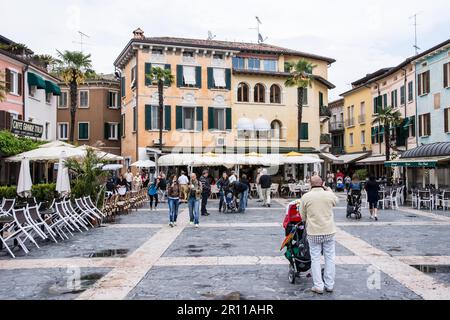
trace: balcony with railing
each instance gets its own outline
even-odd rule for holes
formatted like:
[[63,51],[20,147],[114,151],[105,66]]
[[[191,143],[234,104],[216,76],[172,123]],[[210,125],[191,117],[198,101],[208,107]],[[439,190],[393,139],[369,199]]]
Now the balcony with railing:
[[330,107],[325,106],[321,106],[320,109],[320,117],[330,117],[332,116],[331,111],[329,108]]
[[331,132],[344,131],[344,122],[342,121],[332,121],[334,122],[330,122],[329,127],[329,131]]
[[334,155],[341,155],[345,153],[344,147],[338,146],[334,146],[330,148],[330,153]]
[[347,120],[346,118],[345,124],[347,128],[355,126],[355,119],[353,118],[348,118]]
[[359,115],[358,119],[358,123],[361,124],[365,124],[366,122],[366,115],[364,114],[360,115]]
[[329,134],[321,134],[320,139],[320,144],[331,144],[331,135]]

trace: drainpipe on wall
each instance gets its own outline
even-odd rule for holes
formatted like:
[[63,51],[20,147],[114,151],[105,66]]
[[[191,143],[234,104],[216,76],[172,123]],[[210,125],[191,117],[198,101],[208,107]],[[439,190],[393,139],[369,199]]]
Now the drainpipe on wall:
[[139,118],[138,114],[139,108],[139,85],[140,87],[139,78],[139,49],[137,49],[136,54],[136,104],[136,111],[135,109],[136,115],[136,138],[135,136],[136,144],[136,156],[135,161],[138,161],[139,155],[139,145],[138,141],[139,133]]
[[27,65],[23,68],[22,81],[22,101],[23,103],[22,118],[23,116],[22,121],[25,121],[25,110],[26,112],[25,103],[26,100],[25,97],[26,88],[25,83],[26,85],[25,79],[25,75],[27,72],[29,68],[29,66]]

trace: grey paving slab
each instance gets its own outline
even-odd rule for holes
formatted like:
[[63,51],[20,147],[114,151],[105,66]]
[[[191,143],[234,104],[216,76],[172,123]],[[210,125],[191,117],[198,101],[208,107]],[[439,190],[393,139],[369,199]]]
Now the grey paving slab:
[[[417,221],[424,222],[431,222],[436,221],[434,219],[414,214],[391,210],[378,210],[379,221],[384,222],[419,222]],[[339,208],[334,210],[335,216],[335,222],[353,222],[357,223],[358,221],[351,219],[347,219],[346,216],[347,213],[346,209],[341,209]],[[364,208],[362,211],[362,218],[359,222],[371,222],[370,218],[370,214],[369,210]]]
[[312,286],[312,279],[303,278],[298,280],[296,284],[292,286],[287,280],[287,266],[256,266],[198,267],[157,267],[152,269],[139,284],[139,285],[130,292],[127,299],[164,300],[201,300],[224,299],[232,297],[244,300],[248,299],[303,300],[333,300],[360,299],[369,300],[392,299],[419,299],[421,298],[385,274],[381,273],[379,289],[369,289],[367,284],[369,274],[365,265],[353,266],[337,266],[335,293],[319,296],[314,295],[309,290]]
[[[112,250],[123,249],[128,251],[124,256],[131,253],[140,246],[157,232],[157,230],[151,229],[117,229],[100,227],[81,233],[76,233],[70,239],[56,243],[45,241],[38,242],[40,249],[31,244],[27,245],[31,252],[27,255],[22,251],[15,250],[16,257],[22,259],[42,259],[61,258],[84,257],[88,257],[92,254],[106,250]],[[0,261],[3,259],[10,259],[5,250],[0,252]]]
[[450,255],[450,234],[448,225],[441,226],[386,226],[380,227],[374,226],[342,227],[342,229],[357,237],[362,239],[371,245],[388,253],[393,256],[446,256]]
[[[168,223],[168,219],[169,211],[166,204],[164,205],[156,211],[150,211],[149,207],[138,211],[133,211],[131,214],[127,215],[118,216],[113,224],[164,224]],[[184,210],[183,205],[179,210]]]
[[[110,270],[105,268],[85,268],[80,270],[59,268],[57,269],[36,269],[0,270],[0,277],[2,285],[0,287],[0,300],[67,300],[74,299],[82,292],[93,285],[99,279],[105,275]],[[78,283],[71,280],[79,279]]]
[[[281,256],[280,247],[285,237],[283,228],[271,228],[203,228],[198,229],[190,228],[185,229],[182,233],[169,248],[164,255],[166,257],[188,257],[221,256]],[[336,245],[336,254],[347,256],[353,255],[353,253],[337,243]]]

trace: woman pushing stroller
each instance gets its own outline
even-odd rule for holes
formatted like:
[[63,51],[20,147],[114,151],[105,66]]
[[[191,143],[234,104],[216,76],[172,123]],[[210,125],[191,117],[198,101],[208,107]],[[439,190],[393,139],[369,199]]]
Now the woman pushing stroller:
[[356,219],[359,219],[358,220],[362,218],[361,209],[361,195],[362,185],[359,176],[355,173],[352,177],[352,179],[350,183],[349,183],[347,199],[347,218],[349,218],[353,215],[355,215]]

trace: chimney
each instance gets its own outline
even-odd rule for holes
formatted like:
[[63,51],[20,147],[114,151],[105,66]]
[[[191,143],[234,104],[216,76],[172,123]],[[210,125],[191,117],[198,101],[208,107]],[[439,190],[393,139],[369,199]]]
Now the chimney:
[[142,40],[145,39],[144,32],[141,28],[139,28],[134,31],[133,32],[133,38],[136,39]]

